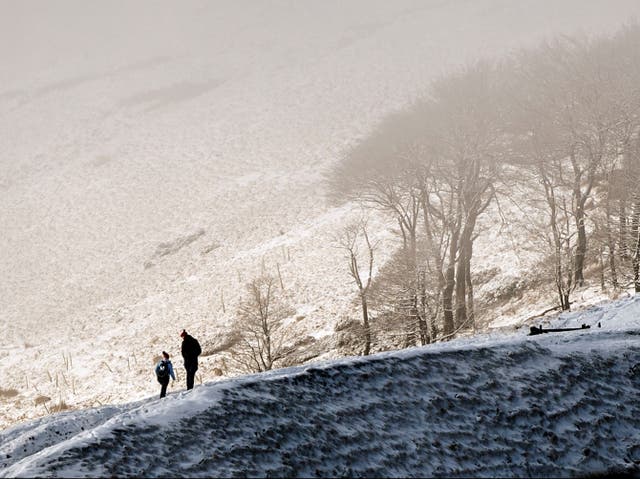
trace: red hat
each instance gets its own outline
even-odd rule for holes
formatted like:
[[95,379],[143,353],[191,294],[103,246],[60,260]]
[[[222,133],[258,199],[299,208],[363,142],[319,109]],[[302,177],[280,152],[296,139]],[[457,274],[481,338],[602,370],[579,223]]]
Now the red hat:
[[186,330],[183,329],[181,333],[180,332],[180,337],[184,338],[187,335]]

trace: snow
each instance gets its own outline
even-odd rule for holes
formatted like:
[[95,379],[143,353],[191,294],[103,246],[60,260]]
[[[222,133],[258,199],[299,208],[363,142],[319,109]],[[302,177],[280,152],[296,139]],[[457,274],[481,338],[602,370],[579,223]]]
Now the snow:
[[337,476],[420,477],[549,477],[640,472],[640,404],[634,399],[640,391],[640,296],[597,306],[581,312],[562,314],[549,322],[554,327],[588,324],[591,329],[533,336],[525,331],[489,334],[407,350],[333,361],[207,383],[188,392],[171,393],[166,399],[148,398],[137,402],[53,415],[0,432],[0,477],[99,477],[110,476],[269,477],[332,477]]
[[[63,0],[34,9],[32,2],[4,2],[0,10],[0,222],[0,324],[6,342],[1,347],[0,428],[48,413],[36,400],[43,395],[77,408],[140,400],[154,393],[153,358],[165,349],[175,356],[179,349],[178,332],[185,327],[202,340],[212,341],[232,320],[246,282],[265,269],[273,275],[278,265],[294,308],[305,319],[296,323],[301,337],[328,338],[341,317],[357,317],[352,303],[355,288],[342,258],[331,243],[342,227],[360,215],[356,208],[328,206],[322,174],[390,112],[403,108],[424,92],[430,80],[467,60],[504,54],[551,34],[611,31],[640,11],[636,0],[588,1],[491,0],[450,2],[435,0],[331,0],[300,3],[281,0],[257,2],[144,1],[91,3]],[[501,267],[501,273],[485,290],[496,291],[532,263],[528,256],[511,271],[499,260],[512,257],[505,245],[479,238],[476,252],[479,268]],[[374,267],[378,268],[397,246],[382,219],[372,219],[381,248]],[[214,368],[225,369],[218,355],[204,360],[199,378],[211,381]],[[522,309],[545,310],[548,302],[524,298]],[[19,392],[15,398],[1,397],[5,388]],[[519,324],[520,313],[509,324]],[[104,372],[105,361],[114,371]]]

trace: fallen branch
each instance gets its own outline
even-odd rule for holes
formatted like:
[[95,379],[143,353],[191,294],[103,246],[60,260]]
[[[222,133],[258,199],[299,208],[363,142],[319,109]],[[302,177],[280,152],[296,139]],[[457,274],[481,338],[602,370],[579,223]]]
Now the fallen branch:
[[537,327],[532,325],[530,328],[530,336],[537,335],[545,333],[558,332],[572,331],[579,330],[590,329],[590,326],[583,323],[581,327],[569,328],[553,328],[543,329],[542,326]]

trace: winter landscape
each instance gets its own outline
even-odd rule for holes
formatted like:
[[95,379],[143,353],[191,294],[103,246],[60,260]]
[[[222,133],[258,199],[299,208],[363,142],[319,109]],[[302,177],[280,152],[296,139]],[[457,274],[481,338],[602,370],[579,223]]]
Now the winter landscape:
[[[640,285],[640,4],[634,0],[431,0],[104,2],[69,0],[45,3],[0,1],[0,325],[5,335],[0,348],[0,477],[157,476],[322,476],[564,477],[609,474],[639,475]],[[179,333],[184,328],[202,344],[195,389],[185,392]],[[178,378],[162,400],[153,369],[163,350],[171,354]],[[568,331],[529,336],[531,326]],[[171,451],[159,459],[159,444]]]
[[54,415],[0,432],[0,477],[178,476],[197,477],[583,477],[591,475],[632,476],[640,473],[640,406],[636,399],[640,389],[640,332],[637,327],[640,303],[637,298],[565,316],[554,324],[558,327],[579,322],[600,328],[598,333],[570,332],[529,337],[501,334],[407,350],[291,368],[210,383],[164,398]]

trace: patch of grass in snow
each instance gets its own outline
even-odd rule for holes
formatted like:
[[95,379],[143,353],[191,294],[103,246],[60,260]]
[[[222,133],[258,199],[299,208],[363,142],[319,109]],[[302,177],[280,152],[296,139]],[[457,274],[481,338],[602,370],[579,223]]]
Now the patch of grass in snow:
[[3,399],[9,399],[18,396],[19,392],[17,389],[11,388],[6,389],[2,388],[0,388],[0,398]]
[[70,409],[70,407],[64,400],[60,400],[58,403],[53,405],[49,410],[52,413],[57,412],[61,412]]

